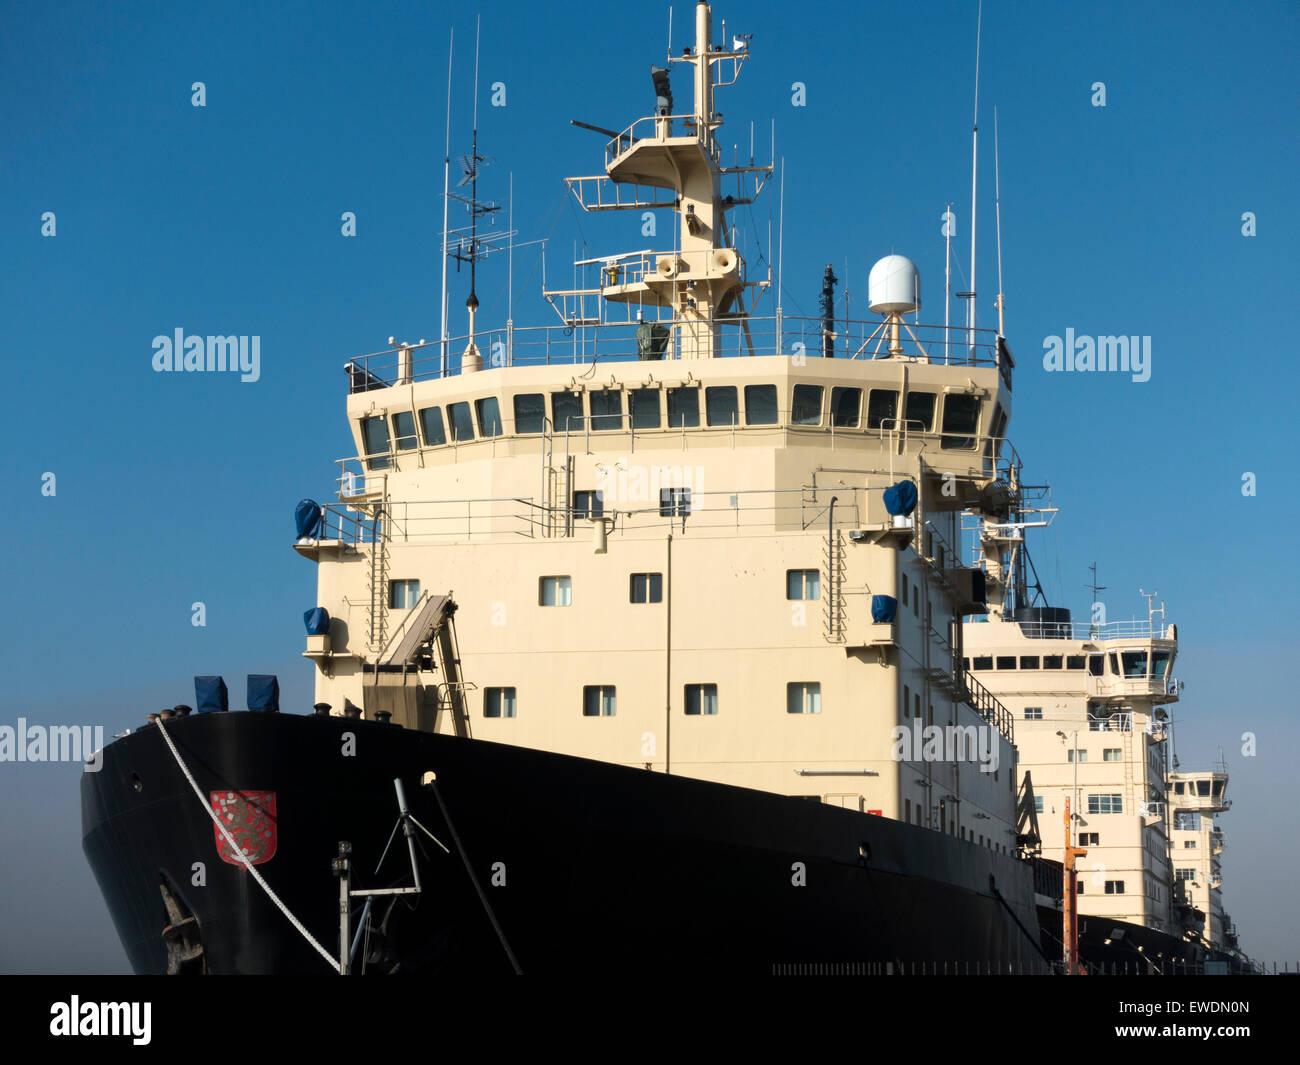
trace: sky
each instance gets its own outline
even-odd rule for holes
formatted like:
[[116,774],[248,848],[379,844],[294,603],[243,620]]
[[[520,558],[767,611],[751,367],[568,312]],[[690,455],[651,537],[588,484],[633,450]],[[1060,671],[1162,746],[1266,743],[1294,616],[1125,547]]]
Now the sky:
[[[292,552],[294,504],[329,497],[335,459],[350,455],[342,362],[400,339],[436,338],[448,33],[454,29],[452,155],[468,152],[473,116],[475,14],[482,14],[477,125],[486,166],[479,194],[512,204],[519,243],[549,237],[547,268],[565,271],[572,258],[645,248],[637,216],[577,217],[562,178],[601,172],[604,137],[569,126],[570,118],[621,129],[654,106],[648,69],[668,47],[668,4],[618,5],[576,0],[558,7],[530,3],[4,4],[1,42],[0,331],[5,357],[7,551],[0,552],[0,723],[102,724],[109,735],[191,695],[194,674],[278,673],[285,710],[309,709],[314,668],[302,658],[302,612],[314,604],[314,565]],[[1208,3],[1017,4],[990,0],[982,11],[977,316],[994,326],[993,108],[997,115],[1006,337],[1018,361],[1010,433],[1030,481],[1050,482],[1059,517],[1033,543],[1048,598],[1086,617],[1091,562],[1097,562],[1109,618],[1143,617],[1153,587],[1180,631],[1177,752],[1184,769],[1226,758],[1231,773],[1224,894],[1247,951],[1262,959],[1300,960],[1300,919],[1289,901],[1300,867],[1287,810],[1299,733],[1288,674],[1300,589],[1287,555],[1300,513],[1294,484],[1298,222],[1291,194],[1300,165],[1294,57],[1300,49],[1300,7],[1263,0],[1243,12]],[[922,272],[925,321],[943,321],[944,207],[956,213],[954,291],[967,288],[976,3],[776,3],[715,4],[714,22],[754,36],[739,85],[719,90],[723,141],[746,155],[753,121],[759,161],[784,161],[784,311],[814,315],[824,264],[833,262],[855,316],[865,317],[866,270],[885,253],[908,254]],[[0,923],[0,972],[123,972],[128,968],[81,850],[77,766],[0,763],[0,900],[25,919]],[[260,337],[260,376],[155,373],[152,339],[176,331]],[[1073,334],[1150,337],[1150,377],[1046,370],[1045,343]],[[555,321],[540,295],[539,244],[514,255],[514,319],[521,325]],[[745,252],[753,270],[774,256],[778,181],[752,209]],[[480,324],[503,323],[510,286],[501,256],[479,278]],[[463,334],[464,277],[451,274],[452,334]],[[673,50],[686,43],[694,5],[675,3]],[[356,235],[343,236],[343,212],[355,213]]]

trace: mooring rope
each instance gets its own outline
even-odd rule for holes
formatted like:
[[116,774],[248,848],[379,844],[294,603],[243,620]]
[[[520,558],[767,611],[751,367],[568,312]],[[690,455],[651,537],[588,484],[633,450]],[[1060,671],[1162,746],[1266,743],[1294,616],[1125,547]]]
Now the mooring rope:
[[165,728],[160,717],[157,725],[179,767],[188,781],[200,803],[231,847],[232,851],[259,885],[290,922],[336,972],[339,968],[339,962],[320,944],[291,912],[257,871],[228,831],[199,788],[195,780]]

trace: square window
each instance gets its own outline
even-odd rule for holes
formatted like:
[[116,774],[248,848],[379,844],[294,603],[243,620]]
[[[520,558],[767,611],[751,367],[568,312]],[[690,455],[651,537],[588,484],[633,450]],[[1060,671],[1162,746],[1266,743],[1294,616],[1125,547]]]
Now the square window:
[[1020,670],[1036,670],[1040,668],[1040,660],[1039,656],[1020,656]]
[[1015,670],[1017,665],[1017,660],[1016,656],[996,656],[996,668],[999,670]]
[[1111,881],[1109,880],[1105,882],[1105,894],[1125,894],[1125,881]]
[[518,394],[513,397],[513,404],[516,434],[531,434],[544,432],[546,424],[546,411],[544,395],[538,393]]
[[684,517],[691,513],[691,488],[668,488],[660,490],[660,516],[671,517],[679,516]]
[[795,385],[793,392],[793,398],[791,412],[791,423],[797,425],[820,425],[823,391],[822,386],[804,385]]
[[835,427],[858,427],[860,423],[861,389],[845,387],[834,387],[831,393],[831,424]]
[[402,579],[389,581],[389,605],[391,609],[408,609],[414,606],[419,597],[419,581],[411,579]]
[[718,386],[705,388],[705,399],[706,421],[708,426],[734,426],[739,423],[738,406],[738,391],[736,386]]
[[1088,794],[1088,814],[1122,814],[1122,796],[1118,794]]
[[484,716],[488,718],[514,718],[516,714],[516,689],[512,687],[490,687],[485,689],[484,702]]
[[787,684],[787,712],[791,714],[819,714],[821,709],[819,682],[796,682]]
[[1067,750],[1067,763],[1081,762],[1088,762],[1088,751],[1080,749],[1076,751],[1073,747]]
[[685,688],[685,714],[695,716],[709,716],[716,715],[718,711],[717,690],[717,684],[687,684]]
[[1117,762],[1122,761],[1122,749],[1118,748],[1105,748],[1103,751],[1103,761],[1110,762]]
[[973,660],[973,669],[977,671],[987,671],[993,669],[993,660],[992,656],[976,656]]
[[746,421],[747,425],[773,425],[778,423],[779,418],[776,385],[745,385],[744,394]]
[[575,491],[573,509],[575,519],[598,518],[603,516],[603,491],[599,490]]
[[669,388],[667,395],[668,423],[669,428],[698,427],[700,423],[699,398],[699,389],[695,387],[687,387]]
[[820,572],[816,570],[787,570],[787,600],[814,600],[819,599],[820,587]]
[[583,716],[590,717],[616,716],[616,690],[614,686],[583,686]]
[[540,578],[539,597],[539,605],[544,606],[571,606],[571,576],[547,576]]
[[458,402],[449,405],[448,410],[452,440],[457,442],[464,441],[471,441],[475,438],[469,402]]
[[1026,707],[1024,711],[1024,716],[1026,720],[1043,720],[1043,712],[1042,707]]
[[589,400],[591,415],[591,427],[593,431],[611,431],[623,428],[623,409],[622,392],[614,388],[601,391],[594,391],[589,394]]
[[662,573],[635,573],[630,575],[630,602],[635,604],[662,603]]
[[633,429],[659,429],[661,424],[660,393],[658,389],[644,388],[631,390],[628,397],[630,418]]

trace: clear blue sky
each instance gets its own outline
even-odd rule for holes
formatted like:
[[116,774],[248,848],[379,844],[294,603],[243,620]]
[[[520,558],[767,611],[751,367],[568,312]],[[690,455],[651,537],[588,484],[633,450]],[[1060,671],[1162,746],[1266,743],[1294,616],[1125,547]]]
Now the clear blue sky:
[[[344,358],[436,332],[448,6],[416,3],[162,5],[11,4],[0,43],[2,326],[9,448],[2,454],[9,536],[2,566],[0,721],[103,722],[110,733],[191,695],[194,673],[278,672],[288,710],[312,701],[300,614],[314,603],[314,567],[291,551],[293,504],[328,495],[333,460],[351,451],[344,419]],[[1300,958],[1300,921],[1288,899],[1300,871],[1288,812],[1299,732],[1289,674],[1300,590],[1293,562],[1296,336],[1299,16],[1295,5],[986,3],[984,17],[979,318],[993,325],[992,106],[999,108],[1007,333],[1019,363],[1010,433],[1033,478],[1050,480],[1062,514],[1035,556],[1053,599],[1083,612],[1088,562],[1098,561],[1112,619],[1144,612],[1138,589],[1158,587],[1182,633],[1178,750],[1185,768],[1226,754],[1232,772],[1224,893],[1249,951],[1261,957]],[[965,270],[975,3],[808,3],[717,4],[731,31],[753,32],[753,59],[738,88],[721,91],[725,139],[747,144],[752,119],[765,156],[773,116],[786,169],[785,308],[813,314],[823,264],[832,262],[860,303],[869,264],[891,250],[912,256],[923,272],[928,320],[942,320],[943,251],[939,214],[953,200]],[[484,3],[479,115],[483,152],[495,158],[483,191],[504,200],[511,171],[520,241],[553,234],[551,269],[564,265],[580,232],[563,198],[563,176],[599,172],[602,137],[568,127],[570,117],[620,129],[652,107],[647,66],[663,60],[668,6],[578,2],[562,5]],[[0,929],[0,970],[121,970],[126,964],[80,851],[76,768],[0,765],[0,900],[27,916]],[[261,381],[153,373],[151,339],[176,330],[261,336]],[[1043,340],[1065,332],[1151,336],[1152,379],[1043,372]],[[459,6],[453,152],[468,152],[475,8]],[[592,255],[646,246],[633,219],[582,219]],[[534,256],[515,259],[516,320],[547,323]],[[505,274],[498,262],[479,284],[482,324],[504,321]],[[694,5],[677,2],[674,45],[685,43]],[[341,212],[356,211],[358,236],[340,236]],[[1245,730],[1258,734],[1258,757],[1240,757]],[[506,83],[506,107],[487,106],[492,83]],[[774,196],[753,208],[763,238]],[[206,603],[207,627],[190,625],[192,602]],[[206,83],[206,108],[191,107],[192,82]],[[806,83],[807,107],[791,106],[792,82]],[[1258,236],[1241,235],[1244,211],[1256,213]],[[40,235],[45,211],[56,213],[57,236]],[[43,473],[57,474],[57,496],[41,495]],[[1258,476],[1257,496],[1242,497],[1244,472]],[[453,276],[455,332],[465,287]],[[1106,84],[1106,107],[1091,106],[1096,81]]]

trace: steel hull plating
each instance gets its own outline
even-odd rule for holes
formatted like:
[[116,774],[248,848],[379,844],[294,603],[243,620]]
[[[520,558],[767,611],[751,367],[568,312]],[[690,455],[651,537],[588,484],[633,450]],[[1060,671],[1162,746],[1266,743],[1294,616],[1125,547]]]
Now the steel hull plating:
[[[230,712],[175,719],[166,726],[203,793],[252,790],[276,794],[275,853],[257,869],[324,947],[338,954],[339,902],[331,861],[343,839],[353,845],[354,888],[409,885],[411,868],[400,835],[377,876],[375,870],[398,816],[392,780],[402,778],[413,815],[452,850],[448,855],[425,837],[421,896],[396,902],[383,930],[370,936],[368,970],[414,972],[510,972],[504,938],[523,973],[711,969],[759,974],[804,969],[829,971],[898,966],[1040,973],[1047,966],[1030,938],[1038,934],[1030,869],[1017,860],[927,829],[814,802],[525,749],[353,720]],[[242,867],[221,861],[211,821],[154,726],[109,745],[101,772],[82,776],[84,848],[136,973],[167,970],[162,882],[196,925],[208,973],[329,973],[329,968]],[[465,865],[468,861],[502,930],[498,936]],[[433,770],[448,816],[421,777]]]

